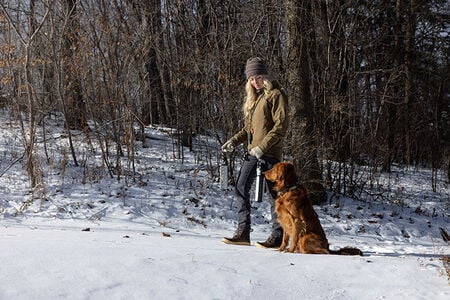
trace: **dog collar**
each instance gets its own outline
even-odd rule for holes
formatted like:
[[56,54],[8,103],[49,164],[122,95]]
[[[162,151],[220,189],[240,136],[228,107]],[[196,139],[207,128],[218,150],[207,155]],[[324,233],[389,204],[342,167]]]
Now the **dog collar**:
[[282,196],[288,192],[296,189],[300,186],[297,185],[293,185],[295,186],[292,186],[283,190],[284,191],[280,191],[278,192],[278,196]]

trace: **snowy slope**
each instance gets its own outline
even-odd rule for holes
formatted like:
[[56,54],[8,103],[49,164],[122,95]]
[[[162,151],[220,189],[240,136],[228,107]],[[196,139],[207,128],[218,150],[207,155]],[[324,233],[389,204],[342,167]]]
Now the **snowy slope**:
[[[232,191],[220,191],[216,180],[210,178],[211,167],[206,162],[207,151],[215,151],[215,145],[199,136],[195,153],[185,152],[187,158],[182,162],[174,157],[172,140],[166,131],[148,127],[148,147],[137,144],[137,177],[125,176],[120,181],[109,176],[102,166],[99,150],[91,151],[80,134],[75,134],[77,152],[83,162],[82,167],[73,167],[68,156],[67,141],[56,119],[49,125],[47,152],[50,159],[46,160],[42,135],[39,144],[44,183],[41,189],[31,193],[21,159],[21,140],[18,124],[9,122],[6,112],[2,112],[0,149],[0,299],[294,299],[450,299],[449,279],[441,257],[450,254],[449,245],[439,236],[439,226],[450,232],[449,187],[441,178],[436,194],[430,191],[428,170],[398,170],[387,179],[395,201],[357,201],[346,198],[330,197],[330,202],[316,208],[332,247],[357,246],[365,253],[363,257],[291,254],[245,246],[232,246],[221,243],[221,237],[231,235],[235,228]],[[252,242],[265,239],[270,232],[270,216],[267,202],[254,203]]]

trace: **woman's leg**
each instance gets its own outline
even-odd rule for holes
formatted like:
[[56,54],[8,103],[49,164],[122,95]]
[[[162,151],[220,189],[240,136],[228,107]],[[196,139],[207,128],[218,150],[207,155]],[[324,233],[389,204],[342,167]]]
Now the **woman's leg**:
[[[277,192],[273,190],[275,183],[266,180],[268,188],[270,194],[269,201],[271,205],[272,229],[271,235],[267,239],[265,242],[258,242],[257,245],[268,248],[276,248],[280,246],[282,241],[283,230],[277,219],[277,215],[275,209],[275,201],[277,196]],[[263,165],[263,172],[265,172],[273,167],[273,166],[280,161],[277,159],[263,156],[262,159],[266,162]]]
[[246,228],[251,226],[251,216],[250,191],[253,183],[256,177],[256,173],[257,159],[252,156],[248,156],[243,162],[238,177],[236,184],[235,191],[237,203],[237,209],[238,227],[242,228]]
[[251,220],[250,216],[251,212],[250,197],[250,190],[253,182],[256,176],[256,165],[257,161],[255,157],[248,156],[243,162],[238,177],[235,188],[237,211],[238,227],[232,237],[227,237],[223,238],[223,243],[238,245],[250,245],[250,240]]

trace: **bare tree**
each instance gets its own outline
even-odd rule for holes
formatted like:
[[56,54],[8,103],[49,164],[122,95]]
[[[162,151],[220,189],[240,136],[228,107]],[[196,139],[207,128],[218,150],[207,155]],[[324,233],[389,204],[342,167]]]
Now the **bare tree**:
[[34,7],[35,3],[34,1],[30,1],[30,8],[28,16],[29,24],[29,31],[23,31],[17,27],[8,10],[3,3],[0,3],[3,13],[16,34],[23,48],[23,90],[21,86],[20,89],[25,93],[28,121],[28,125],[26,130],[22,121],[21,120],[25,152],[25,156],[27,160],[26,167],[30,180],[30,186],[33,188],[42,183],[42,173],[37,163],[38,161],[35,157],[36,135],[36,118],[38,115],[38,111],[36,105],[36,93],[31,73],[31,62],[33,59],[31,49],[35,40],[36,36],[41,29],[49,13],[49,7],[47,6],[45,13],[36,25],[35,20]]
[[78,0],[64,0],[63,7],[68,21],[65,28],[64,41],[64,47],[62,50],[64,53],[63,68],[64,66],[64,85],[65,95],[64,99],[65,111],[65,118],[69,128],[74,129],[85,129],[87,126],[87,121],[85,118],[86,112],[81,87],[80,79],[78,76],[78,62],[77,54],[80,49],[80,31],[79,18],[77,4]]
[[166,125],[178,130],[174,138],[173,157],[183,158],[184,149],[196,150],[192,141],[196,134],[213,132],[219,143],[224,141],[242,125],[242,111],[245,61],[252,56],[260,56],[266,59],[271,69],[287,90],[292,110],[292,124],[285,153],[293,159],[319,203],[323,198],[322,172],[326,175],[329,190],[349,195],[359,183],[355,169],[365,166],[373,173],[390,170],[394,164],[429,166],[434,170],[432,182],[436,182],[438,169],[448,169],[450,110],[448,103],[449,77],[448,0],[371,1],[320,1],[286,0],[281,4],[273,0],[260,2],[228,0],[100,1],[88,0],[0,1],[0,74],[3,102],[12,109],[11,118],[16,118],[23,123],[24,148],[30,176],[40,172],[33,162],[36,157],[36,126],[46,124],[45,119],[54,112],[61,112],[65,119],[74,165],[86,165],[79,162],[72,141],[72,129],[82,129],[93,150],[99,145],[104,164],[112,177],[120,178],[125,168],[133,169],[135,126],[140,126],[140,138],[144,137],[145,126],[151,124]]

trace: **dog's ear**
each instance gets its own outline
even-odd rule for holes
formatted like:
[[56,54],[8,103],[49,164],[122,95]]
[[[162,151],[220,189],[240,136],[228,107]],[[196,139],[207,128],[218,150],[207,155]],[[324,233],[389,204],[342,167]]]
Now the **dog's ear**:
[[283,173],[285,173],[285,177],[284,179],[287,184],[291,185],[296,183],[298,179],[296,173],[294,165],[291,163],[287,163],[284,165],[286,165],[285,169]]
[[277,164],[274,166],[276,174],[277,181],[282,182],[285,184],[289,184],[289,181],[291,177],[290,173],[291,174],[293,170],[293,165],[287,162],[281,162]]
[[277,163],[272,169],[274,171],[275,175],[275,177],[276,181],[279,181],[284,180],[283,173],[283,163],[279,162],[281,163]]
[[286,164],[285,162],[280,162],[275,166],[276,168],[277,180],[281,182],[285,182],[287,169]]

